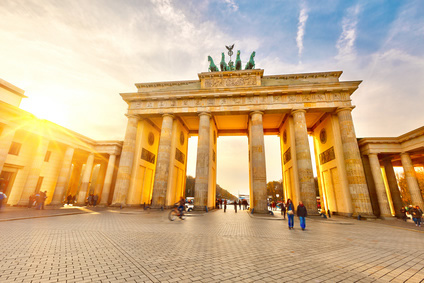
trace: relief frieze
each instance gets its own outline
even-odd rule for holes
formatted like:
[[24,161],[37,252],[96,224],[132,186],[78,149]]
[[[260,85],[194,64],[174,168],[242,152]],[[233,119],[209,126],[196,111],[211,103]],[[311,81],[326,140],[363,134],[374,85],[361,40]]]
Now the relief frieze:
[[155,162],[155,154],[144,148],[142,148],[141,159],[142,159],[150,163],[154,164]]
[[334,147],[332,147],[328,149],[321,153],[320,152],[319,158],[321,166],[322,165],[330,161],[335,159],[335,156]]
[[183,164],[185,163],[185,154],[182,152],[177,148],[176,147],[175,158],[176,160]]
[[291,149],[290,147],[284,152],[283,157],[283,163],[285,164],[291,160]]
[[256,77],[230,77],[228,78],[213,78],[205,79],[205,87],[208,88],[226,87],[243,86],[253,86],[257,84],[257,80]]

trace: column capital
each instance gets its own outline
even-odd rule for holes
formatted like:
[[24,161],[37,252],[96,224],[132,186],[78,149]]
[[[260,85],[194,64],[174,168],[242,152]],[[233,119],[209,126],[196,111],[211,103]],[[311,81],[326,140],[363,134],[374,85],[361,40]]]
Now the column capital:
[[173,119],[176,117],[174,115],[169,113],[164,113],[166,114],[162,114],[162,115],[163,118],[167,117],[171,117]]
[[293,109],[290,114],[292,115],[298,112],[306,113],[307,108],[303,108],[305,109]]
[[253,116],[255,114],[260,114],[261,116],[265,114],[264,113],[263,111],[253,111],[249,113],[249,116]]
[[198,114],[199,118],[201,116],[207,116],[212,117],[212,114],[210,112],[206,112],[202,111],[203,112],[199,112]]
[[351,112],[355,107],[356,106],[349,106],[347,107],[338,107],[335,112],[337,114],[343,111],[347,111]]
[[400,153],[401,157],[402,155],[406,156],[410,156],[409,152],[402,152]]

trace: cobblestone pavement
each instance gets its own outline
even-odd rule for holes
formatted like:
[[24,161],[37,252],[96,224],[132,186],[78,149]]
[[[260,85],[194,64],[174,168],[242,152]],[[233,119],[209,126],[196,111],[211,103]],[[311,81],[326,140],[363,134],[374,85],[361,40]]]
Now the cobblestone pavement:
[[0,282],[197,282],[424,282],[424,231],[389,225],[382,225],[376,221],[362,221],[340,218],[327,221],[317,218],[307,218],[307,229],[303,232],[299,227],[299,221],[295,217],[295,230],[288,230],[286,221],[276,218],[252,217],[243,210],[235,214],[233,209],[213,211],[205,214],[194,214],[185,220],[168,221],[166,211],[114,210],[97,209],[88,213],[53,217],[24,219],[12,221],[0,221],[1,260],[0,265]]

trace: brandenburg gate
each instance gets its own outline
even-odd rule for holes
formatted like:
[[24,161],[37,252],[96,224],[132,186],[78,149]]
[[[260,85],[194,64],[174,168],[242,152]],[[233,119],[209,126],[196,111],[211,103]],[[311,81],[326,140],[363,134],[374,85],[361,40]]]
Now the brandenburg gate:
[[[264,76],[262,68],[245,70],[205,72],[198,74],[199,80],[144,83],[136,84],[137,92],[120,94],[128,105],[128,121],[113,198],[112,205],[138,206],[144,203],[151,203],[154,208],[170,207],[184,195],[186,177],[188,137],[198,135],[195,193],[195,209],[213,208],[215,203],[217,158],[217,137],[228,135],[244,135],[248,137],[249,159],[250,204],[255,213],[267,212],[266,175],[264,135],[279,135],[281,146],[280,156],[282,164],[285,198],[291,198],[295,204],[302,200],[311,215],[318,213],[311,157],[315,157],[321,195],[328,196],[326,201],[337,207],[338,214],[372,216],[373,212],[351,114],[353,107],[350,97],[362,81],[339,81],[342,72],[327,72]],[[311,155],[308,136],[313,136],[315,152]]]

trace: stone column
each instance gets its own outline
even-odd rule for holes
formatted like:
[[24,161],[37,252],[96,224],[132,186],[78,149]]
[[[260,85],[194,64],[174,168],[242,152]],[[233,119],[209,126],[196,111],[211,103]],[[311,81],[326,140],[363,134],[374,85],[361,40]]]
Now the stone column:
[[355,132],[351,113],[352,109],[350,106],[346,108],[339,108],[337,111],[343,150],[343,155],[345,163],[347,177],[354,211],[354,215],[373,216],[373,212],[366,180],[358,146]]
[[130,185],[131,174],[133,165],[136,145],[136,140],[138,123],[139,119],[135,116],[128,116],[128,120],[125,137],[120,160],[119,165],[117,178],[112,202],[112,206],[118,206],[125,205],[128,192]]
[[11,127],[5,126],[3,127],[0,137],[0,173],[1,173],[10,148],[15,134],[15,132]]
[[383,164],[384,166],[387,179],[388,185],[390,189],[391,196],[393,203],[394,208],[396,217],[402,218],[402,214],[400,211],[403,205],[403,204],[398,186],[396,177],[391,159],[387,158],[388,159],[384,159]]
[[[305,116],[306,110],[301,109],[297,110],[293,110],[292,114],[294,121],[295,147],[296,153],[296,157],[298,169],[298,176],[300,188],[300,196],[299,200],[303,202],[308,211],[308,214],[313,215],[318,215],[317,203],[316,198],[316,192],[313,173],[312,166],[311,156],[308,137],[307,129],[306,120]],[[298,204],[296,202],[295,206],[296,208]]]
[[380,162],[379,161],[377,154],[369,154],[369,158],[371,170],[375,186],[380,212],[380,216],[385,217],[389,217],[393,216],[391,215],[390,206],[388,201],[388,197],[386,193],[386,189],[382,178]]
[[109,197],[112,180],[115,164],[116,159],[116,155],[112,154],[109,157],[104,183],[104,184],[100,201],[99,205],[102,205],[107,206]]
[[164,114],[163,117],[161,132],[158,149],[158,153],[156,166],[154,183],[152,199],[152,208],[158,208],[165,207],[166,196],[168,184],[168,178],[170,163],[171,154],[172,134],[174,116],[169,114]]
[[255,111],[250,114],[250,142],[251,146],[250,149],[250,153],[252,188],[253,199],[251,202],[251,207],[254,208],[254,212],[263,213],[268,213],[267,198],[266,175],[266,171],[265,148],[264,143],[263,116],[263,112]]
[[44,160],[49,144],[49,140],[45,139],[40,140],[40,141],[33,158],[29,171],[20,200],[19,199],[18,205],[27,205],[29,201],[29,197],[34,193],[39,177]]
[[86,165],[84,171],[80,190],[79,191],[77,200],[77,204],[81,205],[85,204],[87,195],[87,191],[90,181],[92,171],[94,162],[94,153],[90,153],[90,154],[87,159]]
[[404,172],[411,198],[412,205],[417,205],[422,209],[424,206],[424,204],[420,189],[418,183],[416,176],[416,174],[409,154],[405,152],[406,153],[401,153],[401,159],[402,165],[404,169]]
[[65,152],[62,164],[62,167],[57,181],[56,186],[52,200],[53,201],[49,204],[52,205],[61,205],[62,203],[69,175],[70,167],[71,169],[72,160],[74,152],[74,148],[70,147],[68,147]]
[[208,203],[209,172],[210,156],[210,140],[210,123],[211,115],[205,112],[199,113],[199,121],[198,144],[197,150],[196,173],[195,185],[194,200],[194,210],[204,210]]

